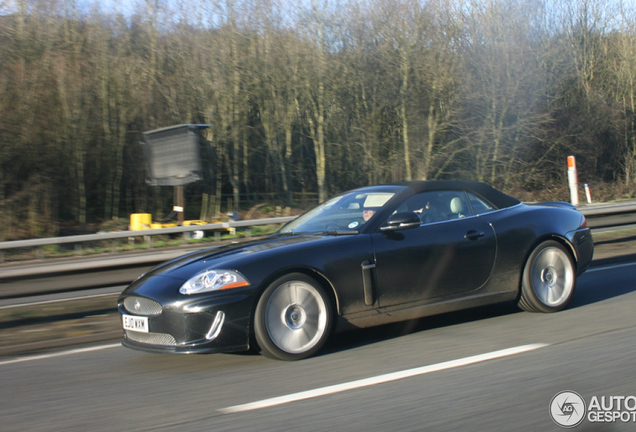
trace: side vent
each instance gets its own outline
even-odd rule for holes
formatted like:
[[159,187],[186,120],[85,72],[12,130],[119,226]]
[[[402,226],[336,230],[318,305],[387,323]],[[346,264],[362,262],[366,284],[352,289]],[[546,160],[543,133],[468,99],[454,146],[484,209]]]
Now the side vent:
[[364,260],[361,264],[363,285],[365,304],[368,306],[373,305],[374,301],[373,290],[373,276],[372,272],[376,265],[372,263],[368,260]]

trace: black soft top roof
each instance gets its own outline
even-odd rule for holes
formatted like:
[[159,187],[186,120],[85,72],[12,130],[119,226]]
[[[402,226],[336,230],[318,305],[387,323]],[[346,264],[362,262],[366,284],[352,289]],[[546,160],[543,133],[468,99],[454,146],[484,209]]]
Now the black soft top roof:
[[469,181],[450,181],[441,180],[437,181],[415,181],[396,183],[399,185],[405,186],[411,189],[415,193],[419,193],[427,191],[450,190],[464,190],[472,193],[484,199],[498,208],[502,208],[511,207],[520,203],[520,201],[501,192],[484,183]]

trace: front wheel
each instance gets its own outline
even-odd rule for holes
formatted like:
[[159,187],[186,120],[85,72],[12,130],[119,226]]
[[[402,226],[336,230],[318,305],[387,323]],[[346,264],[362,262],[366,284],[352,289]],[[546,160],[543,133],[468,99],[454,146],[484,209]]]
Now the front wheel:
[[293,273],[282,277],[271,284],[263,293],[257,304],[254,320],[254,335],[262,354],[268,357],[283,360],[299,360],[313,355],[323,346],[331,331],[333,318],[333,309],[332,302],[322,286],[312,278],[302,273]]
[[522,309],[532,312],[555,312],[561,310],[569,303],[574,291],[576,280],[575,264],[570,254],[562,244],[552,240],[548,240],[536,247],[529,257],[525,266],[522,279],[521,293],[518,305]]

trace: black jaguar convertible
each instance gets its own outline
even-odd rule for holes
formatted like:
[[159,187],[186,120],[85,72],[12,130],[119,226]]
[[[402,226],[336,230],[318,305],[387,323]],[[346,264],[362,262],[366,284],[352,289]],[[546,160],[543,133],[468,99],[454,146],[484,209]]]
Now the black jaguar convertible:
[[500,302],[516,301],[522,309],[534,312],[553,312],[563,309],[573,296],[577,278],[591,263],[594,242],[584,216],[573,206],[562,201],[527,205],[482,183],[458,181],[424,181],[365,187],[338,195],[283,226],[278,232],[263,239],[209,248],[166,262],[138,278],[121,294],[118,304],[124,331],[123,346],[153,352],[190,353],[244,351],[252,346],[268,357],[286,360],[303,359],[316,353],[334,331],[372,326]]

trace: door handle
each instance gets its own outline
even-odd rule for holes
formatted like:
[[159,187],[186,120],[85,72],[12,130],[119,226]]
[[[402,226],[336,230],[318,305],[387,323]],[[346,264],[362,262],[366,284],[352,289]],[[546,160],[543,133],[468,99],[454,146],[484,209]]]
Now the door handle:
[[485,233],[483,232],[479,232],[472,230],[468,232],[467,232],[464,237],[466,239],[473,241],[485,236]]

